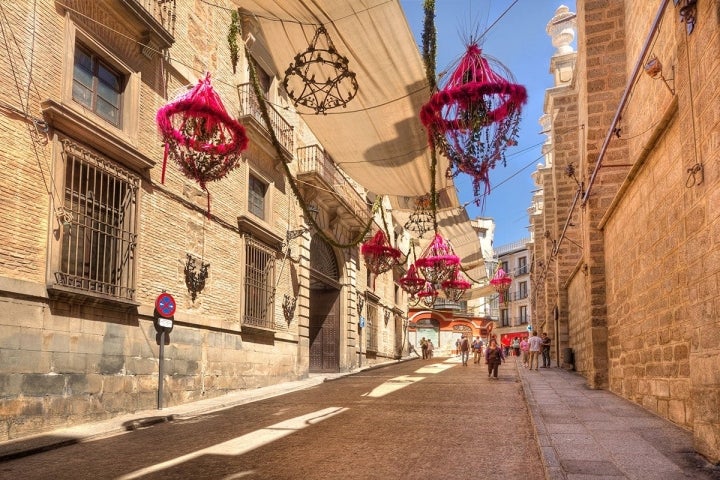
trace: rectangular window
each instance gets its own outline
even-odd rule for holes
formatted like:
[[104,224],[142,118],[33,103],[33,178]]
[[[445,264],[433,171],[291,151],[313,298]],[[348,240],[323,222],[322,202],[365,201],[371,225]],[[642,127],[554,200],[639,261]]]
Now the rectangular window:
[[244,290],[245,294],[243,324],[270,329],[274,328],[273,320],[274,292],[275,250],[257,241],[250,237],[246,237],[245,282]]
[[267,191],[267,185],[256,177],[252,175],[249,176],[248,201],[248,211],[259,218],[265,220],[265,198]]
[[366,349],[369,351],[378,352],[378,305],[372,302],[368,302],[366,310],[367,315],[366,324],[364,331],[366,339]]
[[527,262],[527,257],[520,257],[518,260],[518,275],[523,275],[528,273]]
[[75,46],[72,91],[72,99],[79,103],[115,126],[120,126],[123,77],[98,57],[79,45]]
[[527,306],[523,306],[519,307],[519,318],[520,324],[526,324],[528,323],[527,312]]
[[507,261],[503,261],[502,263],[501,261],[501,267],[509,276],[510,272],[509,269],[509,265]]
[[523,281],[518,283],[518,293],[519,299],[522,299],[527,298],[528,294],[527,281]]
[[137,200],[140,183],[140,178],[125,170],[115,163],[88,152],[66,139],[63,143],[63,160],[65,173],[63,205],[64,219],[63,234],[60,240],[61,250],[59,269],[54,274],[58,284],[83,291],[100,293],[121,299],[134,300],[134,254],[137,238],[136,230]]
[[509,313],[508,309],[504,308],[500,310],[500,320],[501,326],[506,327],[504,326],[509,326]]

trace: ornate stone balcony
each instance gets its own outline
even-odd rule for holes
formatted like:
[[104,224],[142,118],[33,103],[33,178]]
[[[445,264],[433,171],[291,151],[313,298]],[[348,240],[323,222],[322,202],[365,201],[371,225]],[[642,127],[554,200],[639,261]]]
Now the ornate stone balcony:
[[[272,149],[269,132],[262,116],[258,99],[254,93],[251,84],[245,83],[237,86],[240,106],[239,119],[249,131],[249,133],[252,137],[253,133],[266,141],[268,147]],[[290,162],[293,158],[292,154],[294,143],[294,131],[293,127],[283,116],[279,111],[275,109],[272,105],[268,104],[268,110],[270,118],[271,126],[283,150],[283,161]]]
[[317,145],[311,145],[297,149],[298,169],[297,176],[306,201],[315,202],[323,206],[323,210],[332,214],[329,220],[331,228],[337,230],[339,222],[349,233],[361,230],[370,220],[371,211],[368,205],[352,184],[349,178],[342,173],[329,156]]
[[127,11],[131,12],[137,21],[142,25],[145,30],[142,52],[150,59],[158,52],[166,49],[172,46],[175,40],[174,35],[176,16],[176,0],[117,0]]

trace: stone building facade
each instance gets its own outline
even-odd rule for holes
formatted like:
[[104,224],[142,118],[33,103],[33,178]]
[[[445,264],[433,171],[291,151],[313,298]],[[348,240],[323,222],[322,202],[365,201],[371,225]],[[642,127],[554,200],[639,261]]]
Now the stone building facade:
[[[586,376],[590,388],[606,388],[693,432],[696,450],[713,462],[720,462],[720,376],[720,304],[716,292],[720,275],[720,190],[719,186],[720,92],[720,27],[716,2],[627,1],[577,1],[577,16],[562,6],[547,27],[557,51],[550,64],[556,85],[547,91],[543,124],[548,134],[544,162],[533,175],[540,190],[531,207],[534,259],[532,267],[534,318],[559,341],[556,359]],[[577,25],[577,53],[570,47]]]
[[[3,44],[0,59],[6,87],[0,91],[0,188],[0,246],[0,440],[163,405],[170,405],[307,376],[309,372],[348,370],[398,354],[403,345],[404,295],[390,272],[376,277],[368,273],[357,248],[337,248],[359,235],[373,217],[364,189],[333,170],[333,163],[278,88],[278,72],[269,70],[259,47],[255,61],[265,93],[274,107],[272,128],[283,148],[278,156],[250,86],[249,61],[242,49],[236,71],[232,68],[227,39],[232,2],[45,0],[3,3]],[[183,175],[172,159],[163,167],[163,144],[155,123],[156,112],[211,71],[211,81],[230,115],[241,120],[251,141],[236,169],[204,189]],[[157,298],[161,293],[171,293],[177,306],[161,360],[159,356]],[[284,167],[306,187],[301,191],[318,211],[313,230],[290,186]],[[164,363],[164,398],[158,398],[159,361]],[[366,328],[359,327],[360,314],[369,319]],[[392,215],[383,220],[394,228]]]

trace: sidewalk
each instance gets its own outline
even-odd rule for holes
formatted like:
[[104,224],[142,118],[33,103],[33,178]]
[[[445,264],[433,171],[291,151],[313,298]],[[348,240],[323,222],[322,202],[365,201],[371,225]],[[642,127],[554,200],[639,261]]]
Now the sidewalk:
[[691,433],[608,391],[589,389],[583,377],[576,373],[557,368],[541,368],[537,371],[526,370],[518,361],[518,371],[527,400],[548,479],[661,479],[665,480],[684,479],[720,479],[720,467],[711,464],[693,450]]

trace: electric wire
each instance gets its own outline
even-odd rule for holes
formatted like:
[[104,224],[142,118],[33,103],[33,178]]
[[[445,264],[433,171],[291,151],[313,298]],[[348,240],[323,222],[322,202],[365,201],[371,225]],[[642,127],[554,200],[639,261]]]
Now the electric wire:
[[[46,145],[48,141],[47,126],[43,119],[35,117],[30,114],[30,95],[31,85],[35,85],[35,93],[40,97],[39,90],[32,77],[32,68],[37,28],[32,27],[29,66],[15,35],[2,3],[0,3],[0,13],[7,27],[7,33],[4,24],[0,21],[0,30],[5,48],[8,54],[10,69],[22,109],[18,109],[6,103],[5,108],[19,115],[28,121],[27,127],[35,158],[47,193],[54,202],[63,203],[59,200],[63,197],[59,193],[52,176],[49,158],[38,151],[37,136],[43,135]],[[27,84],[24,90],[25,97],[23,99],[23,90],[20,85],[19,74],[15,67],[15,62],[11,61],[13,57],[12,49],[8,41],[8,35],[10,35],[17,49],[18,54],[28,74]],[[36,24],[37,7],[37,0],[33,4],[32,26]],[[47,166],[48,176],[45,172],[41,157],[43,157]],[[34,133],[30,128],[30,122],[34,128]]]

